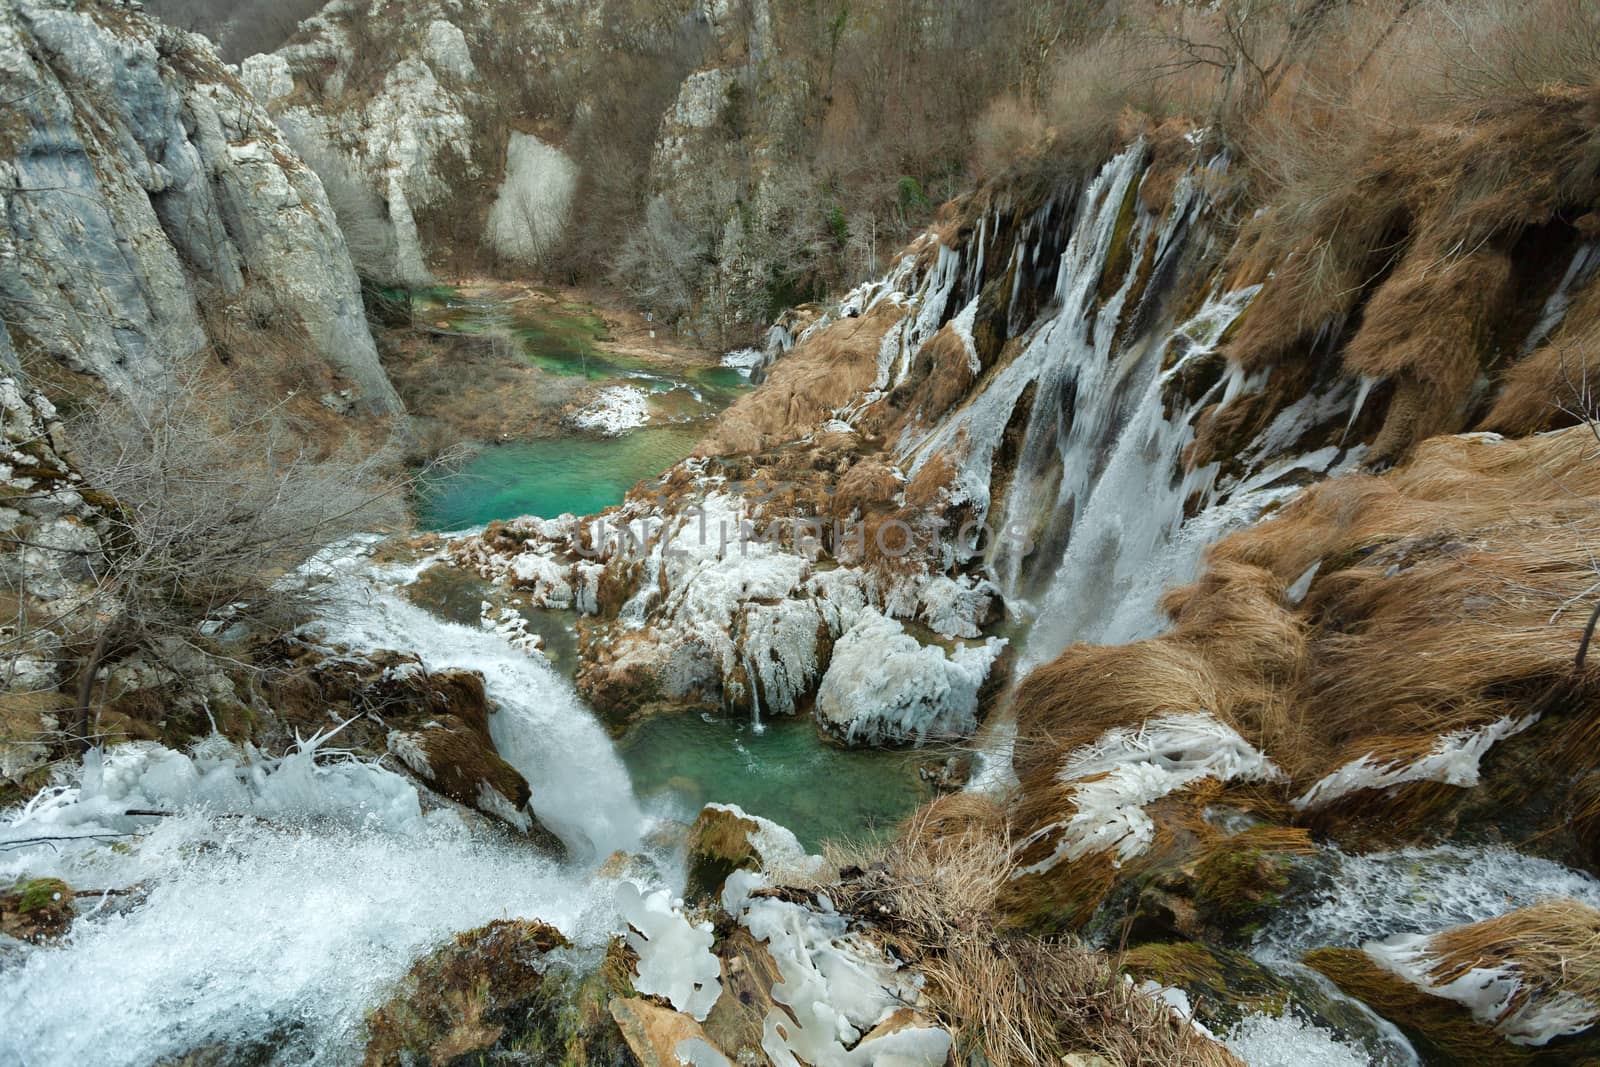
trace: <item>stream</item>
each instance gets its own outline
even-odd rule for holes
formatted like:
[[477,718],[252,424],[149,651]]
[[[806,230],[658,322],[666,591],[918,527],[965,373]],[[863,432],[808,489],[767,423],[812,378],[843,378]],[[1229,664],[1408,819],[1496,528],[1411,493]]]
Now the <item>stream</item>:
[[[931,753],[852,751],[822,743],[807,716],[766,725],[687,715],[648,717],[614,740],[572,685],[574,619],[552,612],[530,621],[552,654],[531,656],[475,622],[476,578],[425,573],[428,561],[377,564],[371,537],[332,546],[299,573],[328,590],[327,606],[309,632],[329,644],[416,653],[429,670],[466,669],[484,675],[495,747],[532,785],[532,809],[569,849],[563,862],[538,854],[480,818],[432,803],[390,766],[339,752],[337,734],[306,738],[289,753],[257,753],[214,737],[183,753],[141,742],[90,755],[22,808],[0,813],[0,886],[25,877],[62,877],[91,905],[59,947],[0,946],[0,1067],[141,1066],[203,1048],[283,1065],[355,1062],[365,1015],[421,954],[451,934],[500,918],[537,918],[557,925],[583,953],[598,953],[621,924],[604,862],[619,849],[648,857],[666,886],[682,884],[681,829],[706,802],[734,803],[789,827],[812,850],[829,839],[884,832],[931,795],[916,773]],[[1079,409],[1100,413],[1061,432],[1062,412],[1034,410],[1016,486],[995,508],[1017,522],[1064,513],[1075,517],[1073,537],[1032,563],[1002,560],[1000,579],[1011,596],[1046,607],[1051,623],[1033,631],[1024,664],[1046,661],[1072,640],[1126,641],[1156,631],[1160,587],[1191,575],[1205,545],[1290,494],[1286,474],[1337,472],[1356,458],[1342,448],[1282,459],[1219,496],[1211,468],[1174,484],[1168,472],[1190,438],[1189,412],[1165,413],[1161,385],[1187,361],[1205,358],[1244,302],[1217,296],[1168,338],[1179,354],[1165,366],[1166,343],[1135,349],[1112,365],[1072,321],[1038,331],[990,401],[974,403],[940,433],[961,443],[971,469],[985,474],[1011,408],[1005,398],[1074,370]],[[743,379],[728,367],[670,370],[595,349],[591,325],[526,321],[490,304],[445,296],[428,313],[454,330],[496,330],[516,338],[541,369],[594,382],[597,393],[561,436],[493,447],[421,488],[416,511],[425,530],[457,530],[519,515],[594,514],[687,455],[709,421],[741,391]],[[1600,884],[1558,866],[1496,850],[1437,849],[1340,858],[1318,900],[1274,917],[1253,948],[1263,964],[1292,971],[1305,949],[1491,917],[1557,892],[1600,903]],[[1416,1062],[1404,1039],[1379,1027],[1363,1045],[1286,1017],[1253,1016],[1227,1039],[1252,1066]],[[1105,256],[1112,226],[1085,218],[1066,256],[1062,303],[1081,303]],[[1083,209],[1105,213],[1134,178],[1132,164],[1114,161],[1101,178],[1115,184]],[[904,459],[918,464],[950,443],[935,436],[902,443]],[[1237,376],[1222,378],[1193,408],[1242,385]],[[1343,392],[1316,399],[1333,411],[1360,406]],[[1005,752],[1005,723],[991,733],[992,751]],[[1256,446],[1273,455],[1273,425]]]

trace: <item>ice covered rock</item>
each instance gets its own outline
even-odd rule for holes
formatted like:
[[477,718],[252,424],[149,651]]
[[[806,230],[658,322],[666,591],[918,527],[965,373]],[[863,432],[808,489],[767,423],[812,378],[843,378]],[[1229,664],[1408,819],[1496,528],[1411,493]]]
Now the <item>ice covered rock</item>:
[[765,882],[759,875],[741,871],[731,875],[723,894],[723,906],[757,939],[765,943],[783,980],[771,990],[776,1005],[766,1015],[761,1049],[777,1067],[866,1067],[873,1064],[897,1064],[903,1067],[940,1067],[952,1049],[949,1033],[935,1027],[914,1025],[891,1028],[863,1039],[905,1007],[919,1004],[921,979],[886,958],[881,950],[850,929],[850,923],[821,897],[817,908],[755,893]]
[[717,898],[730,874],[737,870],[758,871],[773,875],[796,875],[815,874],[821,866],[821,857],[808,855],[792,832],[769,819],[749,814],[737,806],[712,803],[703,808],[691,829],[688,851],[688,885],[685,893],[693,897]]
[[824,728],[851,744],[867,745],[968,737],[976,730],[979,692],[1007,642],[993,637],[980,645],[964,646],[948,653],[938,646],[923,646],[900,623],[869,608],[838,641],[816,697],[815,715]]
[[646,894],[631,882],[619,882],[615,892],[616,905],[630,928],[628,944],[639,956],[638,972],[632,986],[641,993],[664,996],[676,1009],[703,1022],[721,993],[720,964],[711,950],[714,936],[711,923],[691,923],[663,888]]
[[648,396],[644,390],[634,386],[618,386],[602,389],[595,400],[569,417],[567,422],[572,427],[607,437],[619,436],[649,423],[650,419]]

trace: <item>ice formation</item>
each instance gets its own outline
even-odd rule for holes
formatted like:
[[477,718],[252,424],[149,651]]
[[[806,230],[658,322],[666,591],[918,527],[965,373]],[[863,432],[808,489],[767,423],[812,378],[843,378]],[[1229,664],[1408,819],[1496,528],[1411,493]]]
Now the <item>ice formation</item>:
[[497,607],[486,600],[480,603],[480,625],[486,630],[493,631],[513,647],[529,654],[539,652],[543,646],[543,638],[529,630],[527,620],[518,612],[508,607]]
[[1088,854],[1114,852],[1119,863],[1142,854],[1154,839],[1155,826],[1143,807],[1207,777],[1223,781],[1270,781],[1281,777],[1282,771],[1231,728],[1206,712],[1159,715],[1136,727],[1116,727],[1105,732],[1095,743],[1078,748],[1066,757],[1055,778],[1062,783],[1077,783],[1072,816],[1035,831],[1020,847],[1055,836],[1057,845],[1049,856],[1018,871],[1018,876],[1046,872],[1063,860],[1076,860]]
[[618,436],[648,424],[650,420],[647,391],[636,386],[612,386],[601,390],[593,401],[567,419],[568,424],[575,428],[608,437]]
[[970,737],[977,725],[978,693],[1007,641],[993,637],[980,645],[961,647],[949,654],[937,646],[924,646],[906,632],[902,624],[869,608],[836,642],[831,662],[818,690],[815,707],[818,721],[853,745]]
[[748,838],[759,859],[759,870],[770,876],[798,875],[815,877],[823,868],[823,857],[808,854],[793,832],[772,820],[748,813],[736,805],[715,803],[709,803],[705,808],[730,814],[739,819],[755,824],[758,828]]
[[1523,987],[1514,960],[1497,967],[1474,967],[1449,983],[1435,984],[1428,974],[1440,961],[1432,950],[1430,935],[1402,934],[1362,946],[1373,962],[1426,992],[1458,1003],[1470,1010],[1476,1021],[1491,1027],[1513,1044],[1541,1047],[1557,1037],[1578,1033],[1600,1020],[1600,1006],[1569,992],[1531,997],[1515,1008],[1512,1003]]
[[1377,761],[1370,754],[1345,764],[1316,783],[1292,804],[1302,810],[1320,807],[1361,790],[1388,788],[1412,782],[1431,781],[1468,788],[1478,784],[1480,761],[1494,745],[1533,726],[1539,717],[1531,715],[1516,719],[1504,717],[1485,727],[1452,731],[1437,737],[1428,752],[1411,763]]
[[686,1067],[733,1067],[732,1063],[719,1051],[707,1042],[699,1038],[689,1038],[679,1042],[673,1049],[674,1056]]
[[789,1011],[773,1008],[765,1018],[762,1048],[775,1067],[868,1067],[878,1064],[900,1067],[940,1067],[952,1048],[949,1033],[933,1027],[910,1027],[863,1042],[861,1037],[901,1008],[920,1000],[920,980],[884,958],[882,951],[848,930],[848,922],[821,898],[818,909],[753,893],[766,883],[762,875],[741,871],[730,876],[723,893],[723,906],[756,938],[766,943],[782,979],[772,990],[774,1000]]
[[711,950],[715,936],[711,922],[691,923],[664,888],[644,893],[633,882],[619,882],[615,891],[617,907],[630,928],[628,944],[640,957],[633,987],[642,994],[664,996],[675,1009],[703,1022],[721,994],[720,963]]
[[739,371],[747,376],[753,371],[766,365],[767,360],[765,352],[752,348],[743,348],[725,353],[720,360],[721,366]]
[[[804,546],[771,538],[772,526],[754,517],[747,501],[701,461],[689,460],[703,495],[670,513],[633,501],[601,518],[516,519],[504,524],[515,549],[497,549],[473,534],[451,544],[451,555],[488,577],[528,593],[534,605],[597,611],[600,580],[609,568],[642,567],[636,594],[617,611],[628,661],[650,665],[668,698],[721,689],[725,704],[747,703],[753,718],[791,714],[822,680],[822,638],[839,639],[870,610],[890,618],[917,618],[945,638],[978,638],[997,591],[983,578],[922,573],[886,575],[851,567],[818,568]],[[958,651],[945,671],[953,688],[965,686],[972,670],[989,668],[1003,644],[995,640],[977,648]],[[861,733],[863,741],[877,733],[876,727]]]

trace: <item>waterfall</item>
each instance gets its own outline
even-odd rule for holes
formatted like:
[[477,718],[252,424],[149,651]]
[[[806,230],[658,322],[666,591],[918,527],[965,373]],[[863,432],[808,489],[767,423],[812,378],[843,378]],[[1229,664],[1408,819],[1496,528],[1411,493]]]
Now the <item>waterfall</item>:
[[[418,957],[457,932],[501,918],[537,918],[555,924],[585,953],[597,956],[618,926],[611,880],[597,876],[593,859],[620,847],[637,851],[647,824],[610,740],[559,674],[493,632],[444,623],[400,598],[391,586],[406,574],[371,568],[356,545],[325,553],[310,570],[330,579],[331,607],[315,631],[357,651],[386,648],[418,653],[428,667],[480,670],[496,707],[489,725],[499,751],[530,780],[535,813],[581,858],[561,863],[449,807],[425,811],[412,782],[384,766],[336,754],[337,736],[307,740],[298,752],[275,761],[213,737],[186,754],[139,742],[94,755],[0,825],[0,886],[22,877],[60,877],[77,890],[88,907],[62,945],[0,954],[0,1064],[137,1066],[209,1046],[275,1063],[315,1064],[359,1061],[362,1020]],[[21,847],[21,839],[46,835],[78,839]],[[128,810],[168,810],[165,817],[125,815]]]
[[[1137,142],[1106,164],[1077,195],[1048,313],[1025,338],[1024,348],[956,412],[932,429],[909,428],[897,446],[913,475],[936,455],[957,459],[956,498],[989,519],[998,541],[989,566],[1014,616],[1035,622],[1024,665],[1047,661],[1074,640],[1116,644],[1151,635],[1162,627],[1157,603],[1163,588],[1191,578],[1206,545],[1296,491],[1285,476],[1300,469],[1324,476],[1353,464],[1360,447],[1293,455],[1291,446],[1305,427],[1354,408],[1365,398],[1349,383],[1336,383],[1290,407],[1239,454],[1244,474],[1224,480],[1215,465],[1185,471],[1184,457],[1202,411],[1265,385],[1265,374],[1248,377],[1235,368],[1215,370],[1217,380],[1192,400],[1174,399],[1174,380],[1213,359],[1226,330],[1254,298],[1256,287],[1213,293],[1193,315],[1169,328],[1143,322],[1154,288],[1175,273],[1210,202],[1205,175],[1226,165],[1220,158],[1180,179],[1170,209],[1159,219],[1132,205],[1143,179],[1146,150]],[[944,309],[955,267],[942,255],[922,286],[921,306]],[[1038,217],[1029,220],[1011,255],[1013,270],[1039,259]],[[1011,474],[999,469],[1003,439],[1020,418],[1023,429]],[[1134,250],[1120,277],[1107,277],[1124,242]],[[1147,292],[1137,292],[1144,255]],[[976,310],[976,295],[955,321]]]
[[519,650],[498,633],[447,622],[408,602],[389,586],[405,572],[379,573],[376,582],[360,557],[337,551],[326,553],[312,565],[332,581],[337,593],[315,629],[323,640],[357,650],[392,649],[417,653],[429,670],[456,669],[480,672],[493,707],[488,726],[498,752],[529,781],[535,815],[577,855],[600,859],[617,850],[637,851],[645,818],[633,794],[630,779],[607,734],[568,683],[547,661]]

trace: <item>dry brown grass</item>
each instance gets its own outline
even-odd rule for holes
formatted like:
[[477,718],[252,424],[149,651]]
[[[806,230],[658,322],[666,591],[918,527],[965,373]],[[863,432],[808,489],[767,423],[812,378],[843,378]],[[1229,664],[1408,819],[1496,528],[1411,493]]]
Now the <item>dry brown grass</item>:
[[1600,1011],[1600,911],[1573,899],[1555,899],[1532,905],[1497,918],[1440,932],[1428,940],[1428,952],[1435,961],[1426,975],[1434,986],[1448,985],[1476,968],[1501,969],[1515,974],[1521,986],[1505,1005],[1496,1024],[1502,1024],[1538,999],[1568,994],[1581,998]]
[[831,853],[829,859],[851,877],[827,890],[839,905],[871,919],[897,953],[925,975],[934,1018],[954,1036],[957,1060],[980,1053],[990,1064],[1056,1066],[1068,1052],[1095,1052],[1117,1065],[1235,1065],[1232,1055],[1179,1021],[1164,1004],[1137,992],[1123,980],[1111,958],[1076,941],[1001,934],[999,899],[1011,884],[1015,865],[1000,804],[969,793],[936,800],[913,816],[890,844]]
[[1332,981],[1335,985],[1385,1018],[1397,1023],[1430,1061],[1457,1064],[1515,1064],[1531,1062],[1533,1058],[1527,1051],[1509,1045],[1490,1029],[1479,1024],[1458,1004],[1430,995],[1404,979],[1378,966],[1359,948],[1325,948],[1312,951],[1305,958],[1305,963]]
[[1322,358],[1348,333],[1342,363],[1353,372],[1393,377],[1397,387],[1390,417],[1371,458],[1391,462],[1428,435],[1465,426],[1479,372],[1507,362],[1520,338],[1501,337],[1511,301],[1538,302],[1526,279],[1553,253],[1520,240],[1542,227],[1570,248],[1580,239],[1579,217],[1592,210],[1600,187],[1600,88],[1600,51],[1593,43],[1600,10],[1585,0],[1424,2],[1363,4],[1361,13],[1327,19],[1286,55],[1274,87],[1253,111],[1236,116],[1225,128],[1246,166],[1259,212],[1246,224],[1233,256],[1235,282],[1267,282],[1230,341],[1229,357],[1251,369]]
[[870,386],[876,375],[876,359],[884,334],[901,319],[901,309],[886,301],[861,317],[844,319],[814,333],[774,366],[761,388],[745,395],[723,413],[715,428],[697,445],[697,454],[710,455],[761,451],[809,433],[836,408]]
[[[1600,449],[1587,426],[1519,441],[1441,438],[1426,442],[1411,463],[1384,476],[1347,476],[1313,487],[1268,521],[1228,537],[1212,550],[1204,577],[1164,601],[1175,625],[1162,637],[1118,647],[1075,646],[1030,676],[1017,693],[1020,742],[1014,760],[1024,790],[1011,824],[1018,839],[1071,815],[1074,786],[1054,780],[1064,756],[1116,726],[1135,726],[1165,713],[1207,712],[1231,726],[1288,772],[1284,785],[1230,790],[1230,799],[1266,813],[1349,761],[1367,757],[1380,766],[1406,767],[1430,751],[1440,736],[1538,712],[1563,716],[1564,759],[1576,773],[1595,765],[1594,717],[1585,710],[1600,679],[1591,665],[1575,676],[1573,663],[1598,583],[1594,547],[1600,535]],[[1407,807],[1385,808],[1394,828],[1417,823],[1459,794],[1458,788],[1423,782],[1406,788]],[[1318,569],[1303,601],[1291,604],[1285,590],[1315,565]],[[1384,796],[1356,794],[1350,801],[1370,816]],[[1088,885],[1095,873],[1081,864],[1058,877]],[[1187,807],[1175,806],[1165,815],[1180,822],[1187,822]]]
[[1525,358],[1510,367],[1500,381],[1494,404],[1477,428],[1512,435],[1525,435],[1575,424],[1600,408],[1600,301],[1600,286],[1592,283],[1578,294],[1554,334]]

